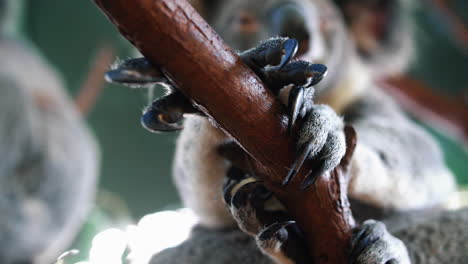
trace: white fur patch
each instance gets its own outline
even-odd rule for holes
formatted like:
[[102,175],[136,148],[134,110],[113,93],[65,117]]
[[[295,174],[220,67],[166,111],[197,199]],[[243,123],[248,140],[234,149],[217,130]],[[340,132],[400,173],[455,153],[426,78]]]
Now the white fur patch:
[[210,227],[222,227],[236,224],[225,205],[222,196],[222,186],[227,170],[227,164],[224,159],[217,153],[217,146],[227,138],[223,132],[216,128],[205,118],[197,116],[188,116],[184,123],[184,129],[181,133],[177,142],[174,164],[174,180],[185,207],[192,209],[199,219],[202,225]]
[[369,72],[365,65],[361,61],[356,58],[352,58],[349,63],[349,70],[344,79],[335,87],[319,98],[318,99],[317,103],[322,103],[327,104],[335,110],[338,114],[342,114],[345,108],[362,96],[362,95],[370,86],[371,81]]

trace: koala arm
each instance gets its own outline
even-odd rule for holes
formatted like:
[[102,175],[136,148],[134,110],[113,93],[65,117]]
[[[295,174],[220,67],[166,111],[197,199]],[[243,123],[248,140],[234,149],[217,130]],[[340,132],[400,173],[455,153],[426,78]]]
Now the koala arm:
[[358,135],[358,144],[353,158],[351,179],[349,192],[351,197],[378,207],[393,210],[408,210],[421,209],[439,206],[447,200],[456,187],[454,178],[445,166],[440,149],[431,137],[422,129],[409,120],[391,99],[381,91],[374,89],[369,89],[367,94],[350,106],[344,113],[345,121],[354,126]]

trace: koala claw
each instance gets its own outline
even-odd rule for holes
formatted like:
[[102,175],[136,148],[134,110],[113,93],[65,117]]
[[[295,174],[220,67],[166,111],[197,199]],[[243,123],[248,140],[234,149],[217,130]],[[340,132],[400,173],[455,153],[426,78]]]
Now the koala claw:
[[106,82],[115,83],[126,85],[132,87],[143,87],[157,83],[167,83],[169,82],[159,69],[153,66],[146,58],[142,57],[143,58],[137,58],[125,60],[121,63],[115,65],[112,70],[108,71],[105,75]]
[[297,52],[299,43],[296,39],[288,39],[283,43],[281,52],[283,55],[282,57],[279,65],[270,67],[271,70],[276,70],[276,71],[280,70],[293,58],[296,53]]
[[251,178],[246,178],[233,188],[230,192],[233,192],[231,201],[228,201],[227,204],[230,208],[232,214],[238,223],[240,228],[245,232],[251,235],[255,236],[263,226],[264,223],[272,221],[269,212],[261,210],[257,210],[257,208],[263,208],[263,206],[272,195],[261,183]]
[[410,264],[410,262],[407,250],[402,241],[401,241],[390,234],[383,223],[373,220],[367,220],[355,231],[357,231],[352,241],[352,251],[350,255],[350,264]]
[[[269,256],[274,259],[279,255],[285,255],[285,252],[281,252],[282,250],[282,246],[287,242],[289,235],[289,231],[285,228],[296,223],[293,221],[286,221],[284,222],[280,222],[272,224],[262,229],[256,237],[256,242],[261,251],[265,254]],[[279,263],[279,261],[275,261]]]
[[284,221],[286,222],[281,222],[275,223],[267,227],[263,228],[260,232],[257,237],[257,241],[265,242],[274,239],[280,242],[285,242],[287,238],[287,232],[284,227],[291,225],[295,223],[295,221]]
[[325,166],[325,162],[324,160],[320,160],[318,164],[314,170],[310,170],[303,180],[300,185],[300,190],[305,190],[314,184],[321,175],[326,171]]
[[265,67],[269,65],[275,65],[268,67],[273,71],[277,71],[281,69],[293,58],[296,53],[298,49],[298,41],[294,39],[284,38],[279,37],[267,40],[261,43],[257,46],[253,48],[240,53],[239,55],[243,61],[245,63],[258,75],[262,78],[262,73]]
[[303,86],[294,86],[291,90],[288,97],[288,113],[289,117],[288,126],[288,133],[291,134],[293,128],[299,115],[302,111],[304,107],[304,100],[305,100],[304,96],[305,90]]
[[282,183],[283,185],[284,186],[290,183],[290,182],[294,177],[302,166],[304,162],[312,151],[313,143],[311,138],[308,142],[298,147],[298,149],[296,155],[297,155],[296,159],[292,165],[291,169],[290,169],[288,174]]
[[174,91],[168,95],[153,101],[151,105],[146,108],[141,118],[141,122],[143,127],[152,132],[166,132],[175,131],[183,129],[183,126],[178,124],[183,118],[183,113],[198,113],[198,110],[194,108],[187,98],[177,91]]

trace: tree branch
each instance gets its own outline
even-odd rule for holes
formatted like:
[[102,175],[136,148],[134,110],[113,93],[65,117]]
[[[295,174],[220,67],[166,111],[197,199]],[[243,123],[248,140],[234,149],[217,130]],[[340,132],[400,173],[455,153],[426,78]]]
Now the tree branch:
[[426,83],[406,76],[395,76],[381,80],[381,86],[390,94],[397,99],[399,103],[404,109],[418,118],[432,125],[436,126],[443,131],[453,135],[465,143],[468,143],[468,104],[462,100],[463,95],[450,97],[433,91]]
[[323,175],[314,186],[305,191],[299,191],[299,184],[308,168],[303,169],[292,183],[285,188],[280,185],[295,157],[295,145],[293,139],[286,132],[287,120],[284,107],[264,86],[258,78],[220,38],[185,0],[94,0],[127,39],[135,45],[146,58],[159,67],[187,97],[192,99],[195,105],[211,118],[214,123],[231,136],[260,164],[258,172],[267,185],[287,207],[305,234],[314,263],[346,263],[351,231],[354,224],[347,197],[347,182],[346,173],[355,141],[353,130],[347,129],[349,148],[341,166],[329,175]]
[[115,56],[115,51],[113,47],[107,45],[103,45],[98,51],[94,59],[93,64],[90,68],[84,82],[80,88],[74,100],[77,108],[80,113],[85,116],[90,112],[98,99],[105,85],[105,82],[102,77],[108,69],[109,66],[112,62]]

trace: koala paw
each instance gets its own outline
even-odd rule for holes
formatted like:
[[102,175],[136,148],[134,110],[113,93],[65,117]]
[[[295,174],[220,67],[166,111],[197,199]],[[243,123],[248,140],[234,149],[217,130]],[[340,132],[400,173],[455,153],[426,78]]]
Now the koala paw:
[[352,243],[352,251],[350,257],[350,264],[411,264],[407,250],[403,242],[389,233],[383,223],[375,220],[366,220],[360,227],[356,229]]
[[263,186],[261,182],[246,174],[241,170],[235,167],[231,167],[224,185],[223,190],[224,198],[225,202],[241,230],[255,238],[258,247],[263,253],[279,264],[294,263],[309,263],[310,258],[308,255],[299,230],[296,224],[289,216],[280,202]]
[[[345,153],[345,146],[344,125],[342,119],[329,107],[325,105],[318,105],[313,103],[314,90],[312,86],[317,84],[326,76],[327,68],[321,64],[314,64],[301,60],[291,61],[297,51],[298,45],[297,40],[286,38],[272,38],[252,49],[239,54],[244,62],[249,65],[262,80],[268,88],[278,95],[287,106],[289,119],[288,130],[290,134],[296,123],[300,123],[298,132],[297,159],[293,164],[288,175],[283,181],[284,185],[288,184],[294,177],[307,159],[313,162],[313,168],[301,184],[301,189],[305,189],[313,184],[318,177],[324,173],[333,169],[338,165]],[[288,100],[283,99],[286,95]]]
[[305,189],[312,185],[320,175],[335,168],[340,162],[346,151],[346,146],[343,121],[337,115],[329,106],[323,105],[313,105],[309,110],[303,120],[298,135],[296,160],[292,165],[288,174],[283,182],[284,185],[288,184],[295,176],[306,160],[312,160],[312,169],[307,175],[301,184],[301,189]]

